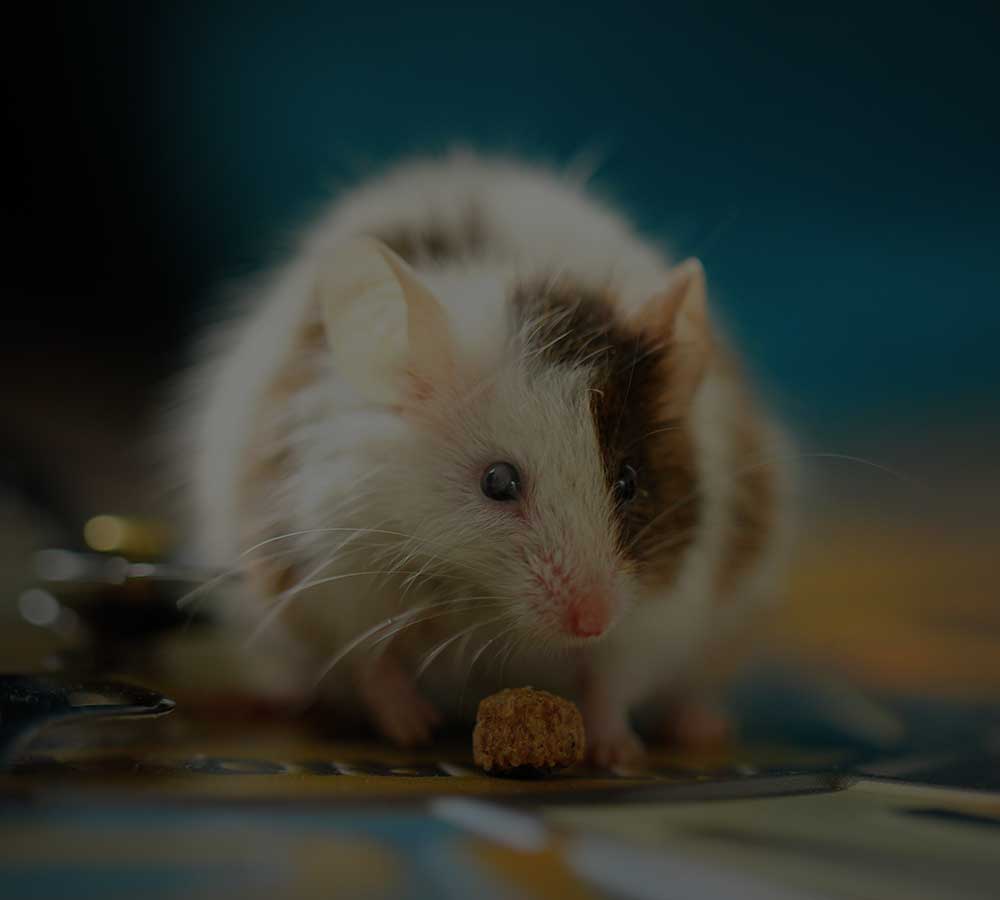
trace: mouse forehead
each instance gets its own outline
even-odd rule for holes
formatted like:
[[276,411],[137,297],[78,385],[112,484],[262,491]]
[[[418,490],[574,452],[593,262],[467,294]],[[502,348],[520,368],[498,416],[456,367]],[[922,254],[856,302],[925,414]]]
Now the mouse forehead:
[[586,370],[548,365],[537,359],[514,359],[503,365],[479,405],[475,430],[476,460],[481,467],[495,461],[512,462],[520,472],[535,551],[541,554],[557,552],[578,567],[586,563],[611,567],[619,540],[603,455],[594,422],[590,376]]
[[[698,518],[697,482],[689,423],[670,418],[671,367],[670,346],[640,331],[622,318],[611,293],[562,280],[520,283],[511,294],[517,364],[505,392],[519,433],[531,428],[531,443],[539,448],[540,458],[552,462],[550,480],[563,491],[580,494],[590,508],[587,512],[609,522],[620,553],[637,563],[647,563],[666,577],[692,537]],[[625,505],[614,502],[613,486],[627,465],[637,473],[637,492]],[[527,383],[519,392],[515,385],[518,376]],[[516,403],[519,397],[536,401]]]
[[566,488],[583,483],[604,484],[603,458],[593,419],[590,381],[586,371],[552,367],[533,359],[515,359],[505,364],[497,374],[481,408],[484,429],[479,438],[488,446],[509,452],[512,460],[531,470],[525,474],[534,479],[544,474],[549,485],[554,479]]
[[623,463],[642,454],[642,437],[662,415],[665,366],[664,350],[623,320],[609,292],[561,281],[553,283],[526,282],[518,286],[511,297],[515,320],[515,344],[531,370],[549,373],[548,381],[567,385],[585,402],[573,410],[588,419],[590,433],[594,436],[606,479],[610,487]]

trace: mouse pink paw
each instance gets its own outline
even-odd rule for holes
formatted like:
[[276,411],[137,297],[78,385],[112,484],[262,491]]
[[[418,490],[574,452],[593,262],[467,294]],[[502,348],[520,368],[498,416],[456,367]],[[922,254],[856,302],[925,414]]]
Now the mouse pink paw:
[[588,761],[601,768],[612,768],[640,764],[645,755],[645,746],[630,726],[626,710],[627,705],[603,677],[592,671],[584,670],[583,675],[584,686],[582,708],[586,736]]
[[641,763],[645,756],[644,744],[631,728],[624,724],[619,728],[611,731],[587,733],[587,754],[590,761],[600,768],[610,769],[621,766],[631,766]]
[[667,743],[684,750],[696,752],[708,752],[724,747],[732,736],[732,722],[724,710],[707,702],[691,701],[675,704],[669,712],[665,724],[664,733]]
[[381,734],[400,746],[408,747],[428,743],[436,726],[441,723],[441,717],[438,711],[419,691],[413,680],[390,654],[384,654],[364,669],[359,678],[359,688],[371,722]]

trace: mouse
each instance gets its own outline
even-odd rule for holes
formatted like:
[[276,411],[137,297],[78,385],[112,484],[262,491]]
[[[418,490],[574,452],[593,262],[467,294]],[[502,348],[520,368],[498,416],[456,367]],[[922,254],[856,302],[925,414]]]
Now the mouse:
[[705,269],[697,259],[674,260],[586,183],[553,167],[513,158],[458,151],[403,161],[343,192],[294,240],[284,260],[240,290],[199,351],[176,416],[191,544],[201,561],[233,575],[250,647],[274,644],[305,695],[327,697],[333,710],[360,713],[386,738],[404,747],[428,742],[444,722],[468,715],[477,699],[503,687],[530,685],[576,700],[583,714],[590,760],[608,768],[643,758],[635,715],[655,702],[678,728],[691,721],[716,725],[688,701],[704,694],[700,671],[713,646],[738,645],[753,614],[782,596],[793,527],[791,439],[760,395],[710,299]]

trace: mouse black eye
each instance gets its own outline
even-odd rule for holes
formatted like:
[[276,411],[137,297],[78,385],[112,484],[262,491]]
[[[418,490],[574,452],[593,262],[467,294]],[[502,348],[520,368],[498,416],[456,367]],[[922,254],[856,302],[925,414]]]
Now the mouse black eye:
[[517,500],[520,495],[520,476],[516,468],[508,462],[498,462],[489,466],[485,471],[481,480],[481,488],[484,494],[491,499],[502,502]]
[[613,489],[616,500],[620,503],[626,503],[634,498],[636,491],[636,484],[637,474],[635,469],[630,465],[624,464],[621,469],[618,476],[613,485]]

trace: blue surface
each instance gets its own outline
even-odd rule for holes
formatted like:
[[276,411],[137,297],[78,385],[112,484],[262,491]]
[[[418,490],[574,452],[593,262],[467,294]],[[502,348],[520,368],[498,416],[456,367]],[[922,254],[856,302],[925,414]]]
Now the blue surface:
[[[305,812],[292,807],[217,812],[200,806],[184,807],[127,805],[119,807],[49,807],[0,814],[0,834],[15,840],[24,835],[45,834],[52,846],[44,861],[10,861],[0,856],[0,897],[39,898],[189,897],[216,896],[281,896],[294,882],[299,889],[295,896],[344,896],[343,885],[317,883],[321,867],[317,839],[343,855],[339,839],[378,847],[391,862],[398,878],[386,873],[383,888],[402,900],[421,898],[510,897],[513,891],[496,881],[466,850],[467,839],[458,829],[419,812],[395,809]],[[191,853],[195,845],[220,848],[213,854]],[[354,885],[358,881],[345,872],[344,883]],[[378,888],[372,896],[385,896]]]

